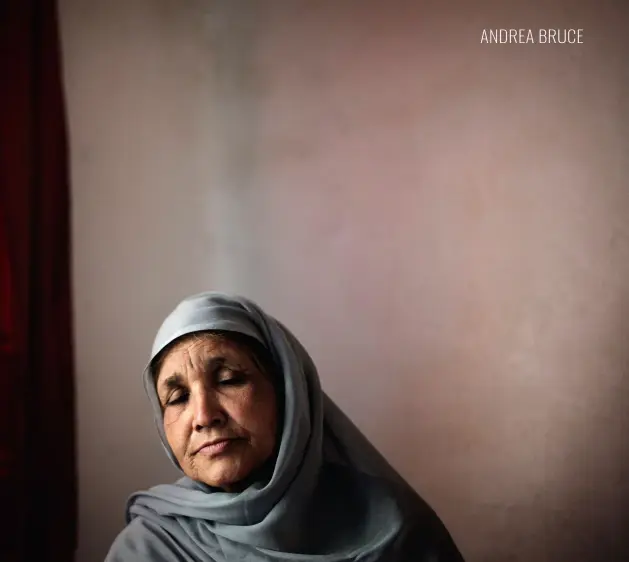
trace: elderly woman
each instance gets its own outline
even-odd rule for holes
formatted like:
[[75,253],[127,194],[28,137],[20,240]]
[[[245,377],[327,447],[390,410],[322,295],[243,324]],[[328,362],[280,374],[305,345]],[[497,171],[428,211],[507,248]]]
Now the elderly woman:
[[303,347],[284,326],[247,299],[206,292],[183,300],[164,322],[155,338],[151,358],[144,375],[144,384],[154,410],[158,431],[169,458],[186,475],[174,484],[158,486],[131,496],[127,508],[127,525],[114,542],[105,562],[246,561],[314,561],[324,562],[363,561],[462,562],[462,558],[441,521],[392,468],[321,389],[315,365]]

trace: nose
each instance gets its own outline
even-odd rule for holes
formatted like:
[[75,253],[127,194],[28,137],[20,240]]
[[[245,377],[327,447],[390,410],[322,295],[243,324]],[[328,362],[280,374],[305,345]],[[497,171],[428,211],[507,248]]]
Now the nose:
[[214,392],[201,388],[196,388],[192,398],[194,411],[192,424],[195,431],[200,431],[205,428],[218,427],[222,427],[227,420],[227,416],[216,397]]

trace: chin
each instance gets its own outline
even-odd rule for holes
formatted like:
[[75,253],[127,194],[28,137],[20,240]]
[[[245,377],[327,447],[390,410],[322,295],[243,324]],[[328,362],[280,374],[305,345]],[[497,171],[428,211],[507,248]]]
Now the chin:
[[245,481],[251,472],[250,467],[241,466],[235,466],[227,459],[223,460],[216,460],[212,461],[212,466],[200,468],[197,472],[196,479],[212,487],[221,488],[229,491],[230,488],[237,486],[239,482]]

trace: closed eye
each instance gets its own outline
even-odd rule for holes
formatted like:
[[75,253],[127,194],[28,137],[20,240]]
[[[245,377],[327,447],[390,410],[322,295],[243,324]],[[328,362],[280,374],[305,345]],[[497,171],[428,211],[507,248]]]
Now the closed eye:
[[242,385],[247,382],[247,378],[244,372],[228,370],[229,369],[223,369],[219,374],[217,378],[217,384],[221,386],[238,386]]
[[245,381],[242,379],[231,378],[233,379],[222,380],[218,383],[222,386],[238,386],[243,385]]
[[187,391],[177,391],[167,400],[166,406],[176,405],[185,403],[188,400],[189,394]]

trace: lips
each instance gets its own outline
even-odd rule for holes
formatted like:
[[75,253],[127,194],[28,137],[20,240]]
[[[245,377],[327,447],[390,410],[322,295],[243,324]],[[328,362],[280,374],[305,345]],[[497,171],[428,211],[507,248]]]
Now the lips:
[[230,438],[223,439],[218,439],[206,442],[199,447],[195,452],[195,454],[201,454],[209,456],[213,456],[221,453],[225,451],[231,444],[236,439]]

